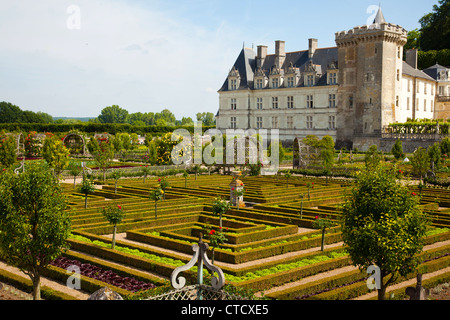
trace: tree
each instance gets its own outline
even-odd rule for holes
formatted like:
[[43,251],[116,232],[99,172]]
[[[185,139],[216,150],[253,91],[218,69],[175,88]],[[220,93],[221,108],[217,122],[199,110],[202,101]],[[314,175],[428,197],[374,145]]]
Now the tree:
[[209,112],[205,112],[201,113],[197,113],[196,115],[197,121],[201,121],[203,125],[207,126],[211,126],[215,125],[215,118],[213,113]]
[[450,0],[439,0],[439,5],[433,5],[433,12],[424,15],[419,21],[421,27],[420,46],[421,50],[426,51],[433,50],[450,49]]
[[418,255],[423,249],[425,233],[427,226],[427,219],[419,204],[419,196],[411,192],[408,187],[397,181],[395,177],[395,169],[385,167],[381,164],[371,168],[367,168],[358,175],[356,184],[342,206],[341,224],[342,236],[347,251],[354,265],[365,271],[371,266],[379,267],[379,276],[378,299],[385,299],[386,288],[395,281],[398,276],[405,276],[415,271],[419,263]]
[[117,224],[121,223],[125,215],[125,213],[121,205],[117,205],[113,204],[106,207],[107,208],[102,208],[102,212],[103,216],[107,219],[109,223],[113,225],[112,247],[113,251],[115,248],[115,241],[117,228]]
[[0,174],[0,223],[0,250],[7,263],[15,266],[31,278],[33,285],[33,300],[40,300],[40,279],[42,271],[68,247],[66,240],[70,234],[70,217],[66,210],[66,199],[57,180],[50,170],[47,164],[34,163],[27,165],[27,170],[23,173],[17,175],[8,170]]
[[16,147],[16,138],[12,135],[1,134],[0,139],[0,162],[3,166],[8,167],[12,166],[16,161],[17,160]]
[[440,143],[441,153],[442,155],[446,155],[448,157],[450,154],[450,139],[449,137],[445,137]]
[[213,203],[212,206],[212,213],[215,215],[219,215],[219,225],[221,229],[222,227],[222,216],[229,210],[231,206],[230,202],[227,201],[221,198],[215,198]]
[[117,194],[117,185],[118,181],[123,175],[121,171],[119,170],[113,170],[112,174],[111,172],[111,177],[114,179],[115,183],[115,194]]
[[405,50],[410,49],[420,49],[420,44],[421,32],[419,29],[415,29],[410,31],[409,31],[407,35],[407,42],[404,47]]
[[420,177],[421,183],[423,183],[423,178],[429,169],[430,165],[430,160],[426,149],[421,147],[419,147],[414,153],[411,159],[410,159],[413,169],[413,174],[414,174]]
[[157,219],[157,202],[163,199],[164,193],[160,185],[157,185],[155,189],[150,192],[150,199],[155,201],[155,219]]
[[322,231],[321,250],[322,251],[324,251],[325,237],[325,233],[327,228],[333,227],[336,224],[333,222],[325,216],[325,218],[322,218],[318,216],[316,216],[315,219],[312,224],[313,228],[319,229]]
[[79,192],[83,193],[85,196],[85,209],[87,209],[88,199],[88,194],[92,193],[96,190],[95,189],[93,182],[85,177],[84,176],[81,184],[79,187]]
[[376,145],[372,145],[367,152],[366,152],[364,161],[367,168],[371,168],[375,167],[379,165],[382,159],[382,157],[380,151],[379,153]]
[[17,123],[22,121],[22,111],[19,106],[14,105],[11,103],[3,101],[4,102],[0,102],[0,123]]
[[391,149],[391,152],[394,156],[396,160],[400,160],[404,158],[404,156],[405,156],[403,152],[402,141],[399,139],[397,139],[395,143]]
[[81,173],[82,169],[81,163],[79,162],[70,162],[68,168],[68,169],[70,173],[74,178],[74,189],[76,186],[76,177]]
[[441,167],[442,158],[441,153],[441,149],[439,145],[439,143],[436,143],[431,146],[429,146],[427,151],[430,163],[431,166],[431,162],[433,167],[432,168],[434,173],[434,169],[437,169]]
[[112,144],[111,144],[107,138],[102,138],[98,139],[98,146],[99,146],[98,150],[94,151],[93,155],[95,160],[99,167],[103,172],[103,181],[107,180],[106,179],[106,171],[108,167],[114,156],[114,152]]
[[194,123],[192,119],[193,118],[187,117],[182,117],[181,124],[183,126],[190,126],[194,125]]
[[42,150],[42,155],[45,160],[53,170],[56,177],[58,177],[65,168],[69,165],[70,159],[70,152],[65,146],[61,140],[56,136],[51,134],[47,134],[47,136],[44,142]]
[[122,108],[117,105],[111,105],[113,106],[104,107],[106,108],[102,109],[101,114],[97,117],[101,124],[102,123],[126,123],[127,118],[128,114],[128,111]]

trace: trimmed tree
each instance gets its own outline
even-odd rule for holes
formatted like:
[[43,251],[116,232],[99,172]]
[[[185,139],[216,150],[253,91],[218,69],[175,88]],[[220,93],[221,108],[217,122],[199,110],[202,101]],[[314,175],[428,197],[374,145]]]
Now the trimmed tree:
[[410,159],[413,169],[413,174],[414,174],[420,177],[420,182],[422,185],[423,181],[423,178],[428,171],[430,167],[430,159],[426,149],[421,147],[419,147],[414,153],[412,158]]
[[56,178],[52,173],[47,164],[29,164],[25,172],[17,175],[10,170],[4,171],[0,174],[0,223],[0,251],[3,259],[9,264],[17,267],[23,272],[30,277],[33,285],[33,300],[40,300],[40,279],[42,271],[68,247],[66,240],[70,234],[70,217],[66,210],[66,199]]
[[88,194],[92,193],[96,190],[95,189],[93,182],[85,177],[84,176],[81,184],[79,187],[79,191],[85,195],[85,209],[87,209],[88,198]]
[[403,152],[402,141],[399,139],[398,138],[391,149],[391,153],[395,156],[394,157],[397,161],[403,159],[405,155],[404,154]]
[[16,150],[16,139],[13,135],[9,135],[3,134],[0,137],[0,162],[3,166],[8,167],[12,166],[16,161],[17,157]]
[[61,139],[56,136],[52,134],[48,134],[44,142],[42,150],[42,155],[45,160],[54,171],[55,176],[59,177],[62,171],[69,165],[70,159],[70,154],[69,149],[66,148]]
[[358,175],[356,186],[352,190],[342,208],[342,237],[350,257],[354,265],[365,271],[371,266],[376,266],[380,269],[378,295],[379,300],[385,299],[386,288],[395,281],[398,276],[405,276],[415,271],[419,263],[418,255],[423,249],[427,221],[426,216],[419,205],[419,196],[409,190],[408,186],[402,184],[395,179],[395,169],[389,168],[380,165],[366,170]]
[[150,193],[150,199],[155,201],[155,219],[157,219],[157,202],[163,199],[164,192],[159,184],[154,190],[153,189]]
[[115,248],[115,241],[117,228],[117,224],[121,223],[125,215],[125,213],[121,205],[117,205],[113,204],[106,207],[107,208],[102,208],[102,212],[103,216],[107,219],[109,223],[113,225],[112,247],[113,251]]

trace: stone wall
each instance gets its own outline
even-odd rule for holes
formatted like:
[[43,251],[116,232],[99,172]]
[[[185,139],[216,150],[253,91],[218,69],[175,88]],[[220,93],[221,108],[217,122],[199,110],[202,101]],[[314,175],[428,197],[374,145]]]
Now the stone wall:
[[[411,153],[413,152],[420,147],[427,148],[432,145],[441,141],[441,139],[401,139],[402,141],[403,152],[406,153]],[[383,150],[385,152],[390,152],[397,139],[391,138],[384,138],[382,139],[381,140],[381,144],[379,149]]]

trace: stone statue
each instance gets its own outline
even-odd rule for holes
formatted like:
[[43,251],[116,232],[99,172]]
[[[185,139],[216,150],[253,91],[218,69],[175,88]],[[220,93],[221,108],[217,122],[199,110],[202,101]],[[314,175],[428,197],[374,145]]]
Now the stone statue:
[[410,287],[406,288],[405,292],[409,297],[410,295],[410,300],[426,300],[429,295],[430,291],[429,289],[422,287],[422,276],[421,274],[417,274],[417,284],[415,288],[414,287]]

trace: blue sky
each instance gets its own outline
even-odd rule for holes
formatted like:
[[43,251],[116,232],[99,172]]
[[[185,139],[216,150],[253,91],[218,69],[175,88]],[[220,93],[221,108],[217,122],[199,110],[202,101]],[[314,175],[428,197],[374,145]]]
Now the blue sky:
[[[55,116],[80,117],[96,117],[104,107],[116,104],[131,112],[158,112],[165,108],[171,110],[178,119],[188,115],[194,119],[197,112],[217,112],[219,89],[243,46],[268,45],[269,54],[274,52],[274,40],[286,40],[286,52],[307,49],[309,38],[318,38],[319,47],[335,46],[334,33],[364,24],[375,15],[374,7],[379,5],[379,1],[363,0],[320,1],[286,0],[271,1],[263,0],[128,0],[26,0],[4,1],[0,3],[0,100],[16,104],[24,110],[43,111]],[[380,3],[387,22],[398,24],[408,30],[419,28],[418,20],[432,9],[437,0],[393,0]]]

